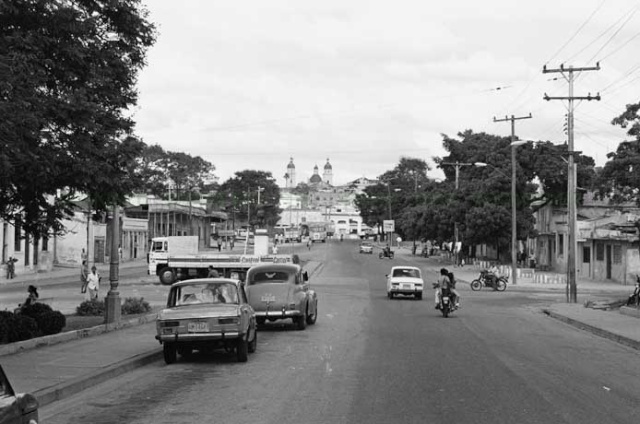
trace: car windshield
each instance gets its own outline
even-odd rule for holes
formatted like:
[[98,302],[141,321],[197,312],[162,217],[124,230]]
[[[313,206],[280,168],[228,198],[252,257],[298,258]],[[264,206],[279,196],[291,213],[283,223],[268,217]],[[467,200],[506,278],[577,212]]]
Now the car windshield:
[[262,272],[257,272],[252,275],[248,283],[251,285],[266,283],[282,283],[293,282],[295,274],[290,272],[282,271],[260,271]]
[[416,269],[407,269],[402,268],[398,269],[394,269],[392,277],[405,277],[416,278],[420,278],[420,271]]
[[238,293],[237,286],[232,283],[220,282],[222,283],[197,283],[186,285],[182,285],[175,288],[175,304],[172,306],[179,306],[205,304],[238,304]]
[[364,242],[360,244],[364,247],[367,247],[373,245],[369,242]]

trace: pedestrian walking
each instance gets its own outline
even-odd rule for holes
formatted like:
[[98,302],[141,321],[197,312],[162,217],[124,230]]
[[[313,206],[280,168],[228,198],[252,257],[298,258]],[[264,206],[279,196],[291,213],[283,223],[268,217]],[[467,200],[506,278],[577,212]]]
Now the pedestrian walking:
[[15,264],[18,260],[17,259],[10,256],[6,263],[7,279],[13,279],[15,276]]
[[98,300],[99,288],[101,278],[98,273],[96,266],[92,266],[91,271],[87,278],[87,290],[89,294],[89,300]]
[[235,237],[231,237],[230,242],[230,249],[233,250],[235,241]]
[[87,280],[89,273],[89,268],[86,260],[85,259],[82,263],[80,274],[81,286],[81,293],[86,293],[87,287]]
[[278,254],[278,248],[277,244],[274,244],[272,248],[272,253],[275,254],[273,255]]
[[217,242],[217,247],[218,245],[219,252],[221,252],[222,246],[222,241],[221,237],[218,237]]
[[308,238],[307,241],[307,246],[308,250],[310,250],[312,245],[312,241],[311,238]]

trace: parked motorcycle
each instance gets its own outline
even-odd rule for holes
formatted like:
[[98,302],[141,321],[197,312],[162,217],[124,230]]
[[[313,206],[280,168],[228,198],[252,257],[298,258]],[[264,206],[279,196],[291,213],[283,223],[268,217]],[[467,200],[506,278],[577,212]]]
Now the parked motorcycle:
[[484,287],[492,288],[498,291],[503,291],[507,289],[508,278],[503,276],[498,277],[495,283],[490,276],[490,272],[488,270],[484,270],[480,272],[479,278],[474,280],[470,283],[472,291],[477,291]]
[[389,249],[383,248],[381,252],[379,254],[379,259],[387,258],[392,259],[394,258],[394,253],[393,251]]
[[628,306],[640,306],[640,275],[636,275],[636,282],[634,291],[629,297],[626,304]]

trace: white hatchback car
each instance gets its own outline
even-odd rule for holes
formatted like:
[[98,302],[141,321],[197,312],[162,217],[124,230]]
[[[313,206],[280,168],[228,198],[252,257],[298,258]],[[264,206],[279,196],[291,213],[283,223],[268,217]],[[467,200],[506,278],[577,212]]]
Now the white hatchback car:
[[387,296],[390,299],[399,294],[406,295],[413,295],[417,299],[422,299],[424,284],[420,269],[416,267],[408,266],[393,266],[389,274],[386,275],[387,279]]

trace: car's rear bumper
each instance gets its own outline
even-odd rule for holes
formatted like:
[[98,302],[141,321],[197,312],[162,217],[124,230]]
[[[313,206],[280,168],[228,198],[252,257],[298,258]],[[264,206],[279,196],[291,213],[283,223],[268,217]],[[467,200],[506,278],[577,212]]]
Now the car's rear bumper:
[[269,311],[255,311],[256,317],[261,318],[275,318],[273,319],[282,318],[290,318],[300,316],[303,314],[297,310],[271,310]]
[[244,334],[237,331],[232,332],[218,333],[190,333],[164,334],[155,336],[156,340],[163,342],[187,342],[200,341],[204,342],[209,341],[218,341],[230,339],[236,339],[241,338]]
[[423,292],[423,288],[414,288],[410,289],[402,288],[391,288],[388,293],[399,294],[408,294],[406,295],[418,294]]

